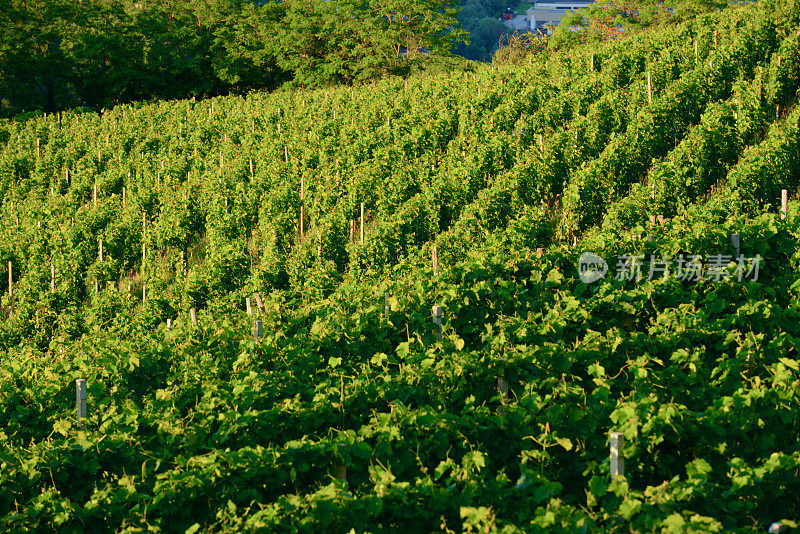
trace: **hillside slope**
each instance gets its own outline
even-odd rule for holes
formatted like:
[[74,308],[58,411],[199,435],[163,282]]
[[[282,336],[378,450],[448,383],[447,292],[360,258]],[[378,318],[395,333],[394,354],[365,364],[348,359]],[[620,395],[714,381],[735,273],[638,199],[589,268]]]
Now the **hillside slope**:
[[[603,44],[535,58],[528,67],[495,67],[341,89],[123,106],[99,114],[73,113],[0,123],[0,257],[13,271],[1,281],[0,336],[0,526],[3,530],[326,531],[454,530],[763,531],[772,521],[800,521],[800,422],[798,205],[792,201],[784,218],[777,212],[783,188],[794,198],[800,183],[800,3],[759,2]],[[603,280],[581,282],[577,258],[588,250],[607,260],[609,272]],[[610,479],[609,431],[624,435],[625,477]],[[88,412],[81,428],[75,423],[75,379],[88,381]],[[442,330],[431,318],[434,305],[442,308]]]

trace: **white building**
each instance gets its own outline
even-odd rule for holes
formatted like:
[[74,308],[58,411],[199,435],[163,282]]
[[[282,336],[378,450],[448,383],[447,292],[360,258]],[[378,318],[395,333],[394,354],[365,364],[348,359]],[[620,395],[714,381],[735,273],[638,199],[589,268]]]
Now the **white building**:
[[544,0],[542,1],[534,1],[533,6],[526,11],[526,16],[529,30],[533,31],[540,30],[544,31],[546,25],[557,26],[560,22],[567,12],[585,8],[594,2],[594,0],[586,0],[582,1],[574,0]]

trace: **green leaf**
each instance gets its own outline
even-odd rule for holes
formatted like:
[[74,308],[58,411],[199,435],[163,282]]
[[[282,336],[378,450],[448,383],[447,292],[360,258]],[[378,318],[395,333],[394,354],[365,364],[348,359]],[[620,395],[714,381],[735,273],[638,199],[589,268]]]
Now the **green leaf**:
[[557,438],[559,437],[555,438],[557,443],[563,447],[566,451],[570,451],[573,447],[573,445],[570,439],[566,438]]
[[410,352],[410,346],[409,342],[401,342],[396,349],[396,353],[401,360],[403,360],[407,358]]
[[332,368],[335,368],[339,366],[342,362],[342,358],[338,357],[330,357],[328,361],[328,366]]
[[370,361],[373,365],[377,365],[378,366],[382,365],[388,360],[388,356],[384,353],[377,353],[372,357]]

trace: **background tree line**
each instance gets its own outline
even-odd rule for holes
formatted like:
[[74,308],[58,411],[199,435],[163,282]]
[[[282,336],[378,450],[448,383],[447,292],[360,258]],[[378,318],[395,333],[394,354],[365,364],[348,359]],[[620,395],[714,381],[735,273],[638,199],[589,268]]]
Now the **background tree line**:
[[30,110],[52,111],[79,106],[97,109],[135,100],[198,97],[257,89],[274,89],[286,83],[309,86],[357,82],[389,74],[405,75],[420,67],[446,60],[453,46],[466,40],[466,32],[459,28],[452,0],[384,0],[366,3],[355,0],[283,0],[279,1],[217,0],[193,1],[167,0],[8,0],[0,3],[0,114],[7,116]]

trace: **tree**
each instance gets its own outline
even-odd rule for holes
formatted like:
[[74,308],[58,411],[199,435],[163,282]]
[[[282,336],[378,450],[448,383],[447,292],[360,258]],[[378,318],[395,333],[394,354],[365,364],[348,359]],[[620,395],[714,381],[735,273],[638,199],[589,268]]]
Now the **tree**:
[[283,3],[286,12],[273,26],[278,37],[278,64],[285,70],[293,73],[295,83],[302,85],[322,85],[357,82],[389,75],[403,75],[419,64],[449,55],[453,44],[466,41],[466,32],[457,28],[456,9],[451,6],[451,0],[388,0],[372,3],[355,0],[288,0]]

